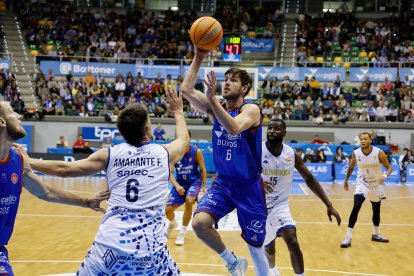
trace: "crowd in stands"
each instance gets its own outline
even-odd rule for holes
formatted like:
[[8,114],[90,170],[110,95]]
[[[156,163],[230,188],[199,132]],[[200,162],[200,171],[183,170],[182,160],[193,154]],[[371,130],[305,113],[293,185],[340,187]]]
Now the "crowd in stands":
[[398,67],[400,62],[407,67],[412,67],[414,63],[414,35],[411,30],[414,26],[414,16],[409,12],[393,12],[385,18],[369,19],[359,19],[354,13],[338,11],[334,13],[329,12],[315,16],[301,14],[298,19],[299,30],[297,37],[297,58],[298,64],[308,63],[316,65],[320,62],[349,62],[354,62],[351,66],[356,66],[365,64],[357,62],[370,62],[370,66],[377,67]]
[[19,90],[16,83],[16,77],[14,73],[9,69],[3,70],[5,69],[0,69],[0,101],[5,101],[9,102],[13,109],[15,111],[20,114],[24,114],[26,109],[25,108],[25,102],[21,99]]
[[414,111],[413,92],[411,86],[411,82],[409,78],[402,80],[398,78],[394,83],[386,78],[382,83],[372,82],[367,76],[359,88],[344,87],[343,82],[339,77],[332,83],[324,83],[322,86],[314,76],[310,80],[306,77],[302,84],[297,82],[292,83],[287,76],[280,80],[268,77],[262,84],[262,89],[264,98],[261,104],[265,119],[277,118],[281,118],[285,120],[308,120],[320,123],[331,121],[335,123],[358,122],[414,122]]
[[[107,80],[99,74],[94,76],[89,70],[86,76],[75,79],[71,73],[63,77],[55,77],[52,70],[49,70],[47,74],[39,73],[37,79],[37,93],[43,104],[43,114],[48,115],[89,116],[95,116],[116,115],[127,105],[132,103],[139,102],[147,106],[150,114],[157,117],[173,117],[173,114],[168,113],[162,103],[166,98],[165,91],[168,89],[176,89],[178,92],[183,78],[180,76],[174,81],[170,74],[163,78],[160,73],[156,79],[143,78],[139,72],[137,76],[133,76],[130,72],[124,74],[120,71],[114,80]],[[189,118],[202,118],[201,113],[192,108],[186,100],[184,104],[185,115]]]
[[[128,9],[124,15],[112,10],[98,9],[94,11],[88,10],[78,10],[68,1],[55,1],[45,4],[28,2],[20,11],[20,18],[27,43],[34,54],[57,56],[85,56],[91,61],[105,62],[113,57],[125,62],[135,63],[137,59],[145,58],[158,59],[186,59],[189,63],[192,59],[193,46],[188,33],[192,23],[198,18],[197,12],[177,11],[170,10],[155,12]],[[260,9],[255,9],[251,15],[245,8],[241,7],[239,12],[235,12],[226,5],[223,10],[215,15],[222,24],[225,32],[249,33],[257,31],[257,36],[272,38],[275,31],[275,24],[280,21],[283,15],[280,11],[275,13],[265,12]],[[164,61],[164,63],[172,63],[175,61]]]

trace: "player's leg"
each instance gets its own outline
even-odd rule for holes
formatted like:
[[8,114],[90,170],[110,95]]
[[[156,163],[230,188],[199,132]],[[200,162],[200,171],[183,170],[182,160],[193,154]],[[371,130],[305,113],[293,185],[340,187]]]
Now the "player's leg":
[[262,183],[259,180],[254,182],[239,182],[234,184],[232,192],[232,196],[236,202],[238,221],[242,230],[242,237],[248,244],[249,251],[254,262],[256,275],[267,275],[269,272],[269,268],[263,245],[265,240],[267,212],[264,191]]
[[371,201],[373,213],[373,215],[372,219],[374,227],[373,230],[372,241],[381,242],[385,242],[385,243],[389,242],[389,239],[384,236],[380,234],[379,230],[380,220],[380,216],[381,200],[376,202],[372,201]]
[[265,246],[265,251],[266,257],[268,261],[269,267],[269,276],[279,276],[280,274],[278,270],[277,270],[275,258],[276,257],[276,253],[275,240],[273,240]]
[[[341,245],[342,248],[346,248],[351,246],[352,236],[352,232],[357,220],[360,209],[365,199],[364,193],[355,193],[354,196],[354,205],[350,215],[347,231],[346,235]],[[358,192],[360,191],[355,191]]]
[[14,274],[12,270],[12,268],[10,264],[8,255],[8,251],[5,246],[0,246],[0,275],[9,276],[13,276]]
[[171,233],[178,225],[175,219],[175,212],[174,214],[175,209],[183,204],[185,200],[185,196],[179,194],[174,187],[173,187],[170,192],[166,206],[165,213],[166,211],[166,216],[168,220],[167,234],[167,238]]
[[201,183],[200,179],[198,179],[185,186],[185,195],[184,209],[182,225],[179,233],[176,240],[176,245],[184,245],[185,237],[186,230],[189,223],[190,222],[193,210],[193,206],[196,200],[196,199],[201,187],[200,185]]
[[296,233],[296,228],[288,228],[281,231],[281,235],[287,245],[290,255],[291,262],[295,275],[304,275],[304,264],[303,255],[301,250],[299,244]]
[[185,239],[185,235],[189,222],[190,222],[193,210],[193,206],[195,202],[196,198],[197,197],[191,196],[187,196],[185,200],[184,207],[183,220],[181,228],[179,233],[177,236],[176,241],[176,245],[184,245]]
[[212,186],[199,202],[192,221],[192,227],[197,236],[208,246],[218,254],[225,262],[227,267],[232,274],[233,275],[244,275],[247,268],[247,259],[235,256],[228,248],[226,248],[219,234],[213,227],[221,218],[231,212],[235,207],[231,198],[227,196],[228,192],[226,194],[226,186],[222,187],[223,181],[217,177]]

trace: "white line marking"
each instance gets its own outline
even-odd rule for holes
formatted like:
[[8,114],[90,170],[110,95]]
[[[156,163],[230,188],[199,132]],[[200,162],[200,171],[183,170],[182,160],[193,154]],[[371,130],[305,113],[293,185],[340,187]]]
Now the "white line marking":
[[[332,273],[345,274],[354,275],[377,276],[388,276],[390,275],[384,274],[375,274],[359,272],[340,271],[336,270],[326,270],[311,268],[306,268],[305,271],[314,271],[326,273]],[[83,261],[69,260],[17,260],[11,261],[11,263],[80,263]],[[209,264],[189,263],[177,263],[177,265],[197,266],[212,267],[224,267],[224,265],[220,264]],[[288,270],[292,270],[292,268],[290,267],[278,267],[278,269]],[[61,276],[66,275],[73,275],[71,274],[60,274]],[[199,274],[186,274],[189,275],[201,275]],[[255,266],[249,265],[249,267],[253,268]]]
[[304,184],[299,184],[299,186],[305,195],[308,195],[308,193],[303,185]]

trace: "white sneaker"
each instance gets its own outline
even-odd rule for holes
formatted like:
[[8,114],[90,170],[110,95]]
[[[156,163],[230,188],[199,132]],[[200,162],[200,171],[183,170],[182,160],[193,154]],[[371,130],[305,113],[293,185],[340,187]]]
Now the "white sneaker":
[[280,273],[276,267],[276,265],[274,268],[270,268],[269,271],[269,276],[280,276]]
[[176,240],[175,244],[178,245],[184,245],[185,234],[184,232],[180,232],[177,237]]
[[166,235],[167,233],[167,237],[169,237],[169,236],[172,231],[173,230],[178,226],[177,222],[174,220],[173,222],[169,221],[169,226],[168,224]]
[[226,266],[228,270],[231,274],[233,276],[244,276],[247,269],[247,267],[248,263],[246,258],[236,256],[236,261],[234,264],[230,264],[226,265]]
[[341,248],[347,248],[351,246],[351,243],[352,239],[350,237],[346,236],[344,240],[341,244]]

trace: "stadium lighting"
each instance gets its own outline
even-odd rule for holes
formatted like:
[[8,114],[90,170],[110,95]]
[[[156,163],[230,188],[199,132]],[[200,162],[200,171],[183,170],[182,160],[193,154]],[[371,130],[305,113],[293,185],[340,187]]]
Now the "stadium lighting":
[[174,6],[170,8],[172,11],[177,11],[180,9],[176,6]]

